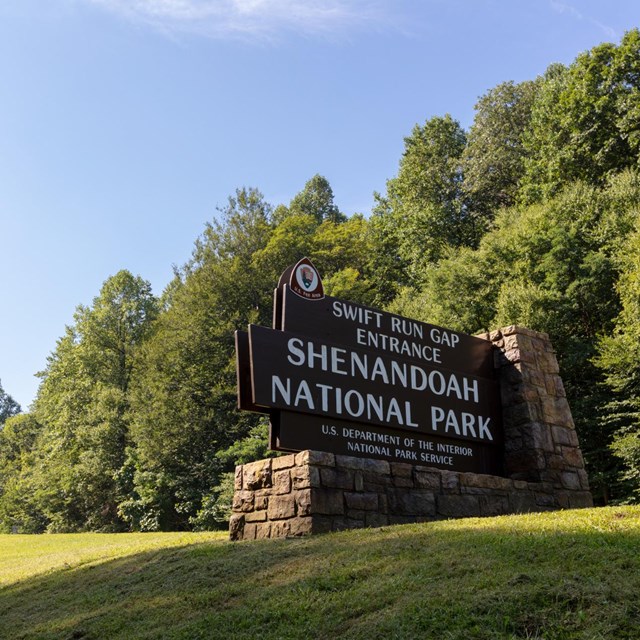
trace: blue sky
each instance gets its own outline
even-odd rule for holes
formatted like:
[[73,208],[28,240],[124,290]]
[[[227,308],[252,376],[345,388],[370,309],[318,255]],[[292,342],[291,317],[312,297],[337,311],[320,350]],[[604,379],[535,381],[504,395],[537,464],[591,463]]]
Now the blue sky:
[[316,172],[329,179],[338,205],[346,214],[370,212],[373,191],[384,191],[386,180],[395,175],[405,139],[415,124],[448,112],[466,128],[472,123],[476,99],[501,81],[533,79],[554,62],[570,63],[577,54],[603,41],[617,42],[625,31],[640,25],[640,4],[635,0],[586,1],[521,0],[146,0],[0,0],[0,267],[2,286],[0,317],[0,379],[4,388],[26,409],[37,392],[37,377],[78,304],[90,304],[106,278],[124,268],[149,280],[158,295],[171,278],[173,265],[187,261],[196,238],[238,186],[258,187],[272,204],[287,203]]

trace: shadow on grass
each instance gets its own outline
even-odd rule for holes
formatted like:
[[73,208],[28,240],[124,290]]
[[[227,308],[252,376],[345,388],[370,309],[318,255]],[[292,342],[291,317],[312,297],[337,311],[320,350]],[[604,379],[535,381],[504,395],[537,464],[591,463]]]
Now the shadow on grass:
[[58,639],[245,638],[544,638],[551,639],[640,638],[640,529],[561,531],[505,527],[487,528],[439,523],[340,533],[303,539],[238,543],[214,542],[137,554],[99,564],[54,572],[0,589],[0,638],[54,638]]

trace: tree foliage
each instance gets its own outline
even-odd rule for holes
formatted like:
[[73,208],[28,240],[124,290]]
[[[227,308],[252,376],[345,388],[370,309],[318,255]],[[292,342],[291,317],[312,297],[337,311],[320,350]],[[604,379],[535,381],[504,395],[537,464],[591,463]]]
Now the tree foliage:
[[126,271],[121,271],[106,281],[91,307],[78,306],[74,318],[74,324],[69,327],[49,359],[33,410],[34,418],[43,426],[35,462],[34,479],[40,509],[50,531],[62,531],[83,529],[114,530],[124,527],[116,509],[121,489],[118,483],[118,475],[125,460],[125,452],[129,439],[129,389],[137,349],[149,335],[159,308],[148,283]]
[[580,55],[568,68],[554,67],[548,73],[532,108],[531,125],[525,137],[526,169],[523,184],[523,198],[527,201],[536,201],[554,194],[566,184],[579,179],[598,186],[604,184],[609,176],[624,169],[637,166],[640,137],[638,124],[640,120],[640,31],[635,29],[625,34],[618,46],[607,42]]
[[0,380],[0,431],[8,418],[9,418],[20,413],[21,409],[20,405],[4,390]]
[[498,209],[514,205],[517,201],[521,179],[524,173],[526,153],[524,142],[524,135],[530,124],[532,107],[540,84],[539,80],[519,83],[505,82],[492,89],[480,98],[475,107],[476,114],[468,135],[468,141],[463,153],[462,162],[464,177],[464,190],[470,201],[470,205],[480,218],[488,223]]
[[328,294],[471,333],[516,323],[549,333],[554,344],[594,490],[599,501],[640,499],[640,175],[637,162],[640,149],[640,31],[626,33],[619,45],[603,44],[583,54],[568,66],[552,65],[541,77],[523,83],[503,82],[478,99],[474,122],[467,133],[451,115],[432,117],[407,136],[397,175],[388,181],[369,218],[341,213],[327,178],[315,174],[288,203],[272,207],[255,188],[238,189],[196,241],[192,256],[157,299],[145,281],[123,270],[107,280],[90,306],[80,306],[49,358],[31,413],[17,415],[20,406],[0,387],[0,531],[143,530],[223,527],[229,513],[235,464],[268,455],[266,419],[237,410],[233,333],[250,323],[271,324],[273,289],[282,271],[306,255],[319,267]]

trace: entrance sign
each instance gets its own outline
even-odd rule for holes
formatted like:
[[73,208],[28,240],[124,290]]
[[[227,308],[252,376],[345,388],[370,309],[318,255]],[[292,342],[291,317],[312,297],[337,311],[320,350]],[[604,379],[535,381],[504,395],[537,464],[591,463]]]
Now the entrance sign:
[[274,329],[249,324],[248,332],[236,332],[238,407],[271,415],[270,445],[273,449],[292,451],[312,449],[347,455],[408,462],[446,469],[500,475],[502,454],[502,427],[498,385],[494,377],[493,350],[489,341],[324,295],[320,276],[309,260],[304,259],[284,272],[274,296]]
[[280,325],[273,328],[312,336],[355,347],[377,350],[405,358],[420,360],[454,370],[494,379],[493,347],[488,341],[468,335],[374,309],[328,296],[312,305],[292,293],[288,286],[282,289],[282,317]]
[[496,446],[478,442],[455,442],[449,439],[424,433],[409,433],[394,429],[348,421],[322,418],[317,416],[305,416],[303,430],[299,414],[281,410],[275,415],[276,449],[293,450],[313,449],[320,451],[329,451],[336,454],[381,459],[396,462],[403,462],[452,470],[491,474],[500,467],[501,452]]

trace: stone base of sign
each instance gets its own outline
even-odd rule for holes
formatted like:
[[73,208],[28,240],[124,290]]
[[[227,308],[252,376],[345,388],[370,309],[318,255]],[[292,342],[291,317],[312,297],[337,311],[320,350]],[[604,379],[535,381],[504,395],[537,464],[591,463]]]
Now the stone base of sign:
[[512,326],[481,336],[496,345],[496,367],[501,389],[503,412],[505,477],[456,472],[415,465],[308,451],[237,466],[230,536],[232,540],[293,536],[355,528],[475,516],[486,516],[593,506],[582,456],[555,356],[547,335]]

